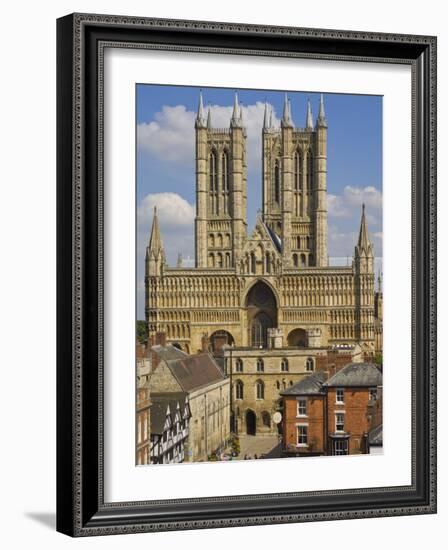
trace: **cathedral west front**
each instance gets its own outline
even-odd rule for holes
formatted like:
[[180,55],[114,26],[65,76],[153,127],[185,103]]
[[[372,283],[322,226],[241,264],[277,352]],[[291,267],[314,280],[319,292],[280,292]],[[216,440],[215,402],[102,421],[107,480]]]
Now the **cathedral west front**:
[[304,127],[298,129],[292,121],[290,100],[286,95],[280,127],[274,126],[269,108],[265,106],[262,134],[262,154],[261,209],[254,228],[247,228],[247,138],[242,109],[235,93],[232,117],[227,128],[214,128],[210,109],[206,114],[201,94],[195,122],[196,180],[195,267],[167,266],[157,213],[155,209],[149,244],[146,249],[145,308],[148,337],[164,332],[166,340],[191,355],[207,349],[215,355],[225,355],[232,376],[234,411],[242,432],[250,433],[275,430],[272,418],[278,393],[313,371],[328,354],[351,352],[353,360],[367,360],[382,352],[381,334],[382,298],[381,287],[375,292],[373,247],[369,238],[364,207],[360,213],[360,228],[351,266],[329,266],[327,243],[327,123],[322,95],[317,118],[313,119],[309,102]]

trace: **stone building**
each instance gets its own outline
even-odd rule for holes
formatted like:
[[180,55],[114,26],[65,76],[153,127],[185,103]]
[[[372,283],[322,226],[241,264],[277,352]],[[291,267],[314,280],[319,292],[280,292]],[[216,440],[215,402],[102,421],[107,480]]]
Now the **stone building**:
[[141,465],[150,463],[150,424],[151,420],[150,377],[150,373],[151,369],[149,353],[145,346],[138,343],[136,345],[136,368],[137,372],[136,395],[136,464]]
[[[328,379],[328,371],[321,370],[281,392],[283,399],[283,417],[282,421],[283,437],[283,451],[286,456],[365,454],[369,452],[369,433],[382,423],[382,397],[378,390],[382,385],[382,375],[377,365],[369,363],[352,363],[344,367]],[[375,409],[376,415],[371,414]]]
[[342,348],[302,348],[286,347],[261,349],[230,347],[224,349],[226,372],[231,379],[234,390],[231,404],[232,428],[235,433],[249,435],[271,435],[279,433],[280,426],[275,424],[272,419],[275,412],[281,409],[281,400],[280,393],[298,382],[320,370],[327,373],[327,378],[335,373],[337,369],[350,363],[363,361],[363,355],[360,346],[356,345]]
[[191,461],[195,462],[207,460],[208,456],[225,448],[230,436],[230,383],[209,353],[189,355],[169,344],[165,346],[155,345],[152,349],[154,353],[159,359],[157,365],[153,366],[150,385],[152,397],[157,394],[183,394],[187,398],[191,416],[189,422],[189,432],[185,447],[185,461]]
[[[257,434],[275,430],[266,413],[272,415],[278,389],[307,375],[306,359],[326,362],[327,352],[337,348],[360,349],[364,360],[369,360],[382,349],[382,297],[375,292],[373,246],[369,238],[364,205],[362,209],[359,234],[351,266],[329,266],[327,246],[327,137],[328,127],[321,95],[318,117],[314,121],[309,102],[304,127],[298,128],[293,124],[290,100],[286,96],[280,127],[274,127],[270,110],[266,104],[262,132],[262,210],[251,233],[247,229],[247,137],[242,110],[236,93],[229,128],[214,128],[210,110],[206,115],[201,94],[195,123],[196,173],[195,267],[185,268],[180,260],[174,268],[167,265],[157,212],[155,208],[145,263],[145,314],[149,339],[157,333],[164,333],[168,343],[174,344],[187,353],[209,350],[216,356],[222,355],[222,346],[233,346],[247,364],[247,376],[253,376],[243,394],[253,397],[255,385],[259,377],[255,367],[259,355],[265,363],[264,388],[266,396],[268,387],[275,390],[268,403],[248,403],[245,396],[240,408],[240,426],[243,433],[252,432],[251,425],[247,426],[247,410],[255,412]],[[284,357],[289,361],[289,375],[282,373],[281,362]],[[277,373],[267,379],[270,371]],[[235,386],[233,396],[237,402]]]

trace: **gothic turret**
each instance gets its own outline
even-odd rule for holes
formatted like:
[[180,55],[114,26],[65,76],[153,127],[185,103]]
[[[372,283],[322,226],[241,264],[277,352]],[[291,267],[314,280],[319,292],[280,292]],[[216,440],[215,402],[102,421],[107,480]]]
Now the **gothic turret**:
[[317,127],[322,127],[326,128],[327,127],[327,123],[325,115],[324,107],[323,94],[320,95],[319,111],[316,124]]
[[[316,243],[316,265],[320,267],[324,267],[328,265],[327,232],[327,135],[327,124],[324,109],[323,96],[321,93],[319,111],[315,132],[316,136],[315,141],[315,149],[314,166],[310,165],[310,170],[315,170],[315,203]],[[312,123],[310,103],[308,106],[308,119],[307,123]]]
[[[195,231],[195,256],[197,268],[230,268],[234,266],[246,236],[246,177],[247,170],[245,141],[246,137],[243,118],[243,108],[238,99],[238,93],[235,94],[229,129],[215,128],[210,106],[205,114],[203,108],[202,95],[200,95],[196,127],[196,204]],[[206,124],[201,124],[204,117]]]
[[306,127],[306,129],[311,130],[313,130],[313,120],[311,106],[310,100],[308,100],[307,107]]
[[263,125],[263,129],[267,129],[270,127],[269,116],[268,106],[267,102],[265,102],[264,115]]
[[206,126],[206,122],[203,103],[202,91],[200,91],[198,107],[197,114],[195,122],[195,127],[198,128],[205,128]]
[[207,129],[210,130],[211,130],[212,126],[211,114],[211,110],[209,106],[207,117]]
[[291,117],[291,112],[290,101],[287,94],[285,94],[284,105],[283,110],[283,114],[281,122],[281,126],[284,128],[285,127],[292,128],[293,126],[292,120]]
[[239,104],[238,98],[238,94],[239,93],[235,92],[233,110],[232,114],[231,123],[230,124],[232,128],[242,128],[242,124],[241,111]]
[[146,272],[147,276],[161,276],[165,262],[165,255],[160,230],[157,212],[157,208],[154,207],[153,221],[149,243],[146,252]]
[[363,203],[362,208],[362,214],[360,227],[358,241],[355,247],[355,261],[358,273],[373,273],[373,246],[369,238],[368,233],[365,211],[365,206]]

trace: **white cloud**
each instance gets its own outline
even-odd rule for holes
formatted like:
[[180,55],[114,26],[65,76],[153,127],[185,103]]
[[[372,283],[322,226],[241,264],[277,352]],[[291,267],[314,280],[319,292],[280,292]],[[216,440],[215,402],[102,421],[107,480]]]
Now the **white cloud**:
[[345,186],[342,195],[327,194],[327,199],[329,216],[336,218],[349,218],[353,216],[355,211],[360,215],[360,209],[362,204],[366,204],[366,211],[367,219],[373,223],[377,223],[382,211],[382,192],[373,186],[360,187],[350,186]]
[[185,257],[194,257],[194,227],[195,207],[176,193],[167,192],[150,194],[146,195],[140,202],[137,208],[137,302],[139,306],[139,314],[142,318],[142,305],[144,301],[144,266],[145,250],[149,240],[153,220],[154,206],[156,206],[160,225],[161,234],[167,260],[170,266],[174,266],[179,252]]
[[164,193],[155,193],[146,195],[142,200],[138,206],[137,213],[137,220],[140,227],[150,228],[152,221],[154,207],[157,207],[158,216],[161,228],[172,231],[177,228],[180,229],[191,226],[194,222],[195,212],[195,207],[176,193],[166,192]]
[[[174,162],[183,165],[194,160],[195,134],[194,124],[196,113],[192,111],[188,111],[184,105],[178,105],[173,107],[163,106],[162,110],[156,113],[153,120],[147,123],[139,123],[137,133],[137,139],[139,150],[149,153],[162,161]],[[243,105],[243,118],[247,133],[247,147],[248,169],[250,173],[261,170],[261,138],[265,104],[261,102],[249,105]],[[233,106],[210,105],[212,124],[212,128],[229,128]],[[269,106],[273,113],[273,123],[278,126],[279,122],[273,107]]]
[[191,161],[194,157],[194,113],[186,110],[185,105],[178,105],[173,107],[169,106],[163,106],[162,111],[155,114],[154,120],[147,123],[139,123],[137,129],[137,142],[139,150],[146,151],[163,160],[182,163],[186,161]]
[[366,214],[370,238],[373,243],[375,256],[382,256],[382,192],[373,186],[345,186],[340,195],[327,194],[329,223],[328,232],[328,244],[330,256],[352,256],[358,237],[358,232],[361,216],[361,204],[366,204]]

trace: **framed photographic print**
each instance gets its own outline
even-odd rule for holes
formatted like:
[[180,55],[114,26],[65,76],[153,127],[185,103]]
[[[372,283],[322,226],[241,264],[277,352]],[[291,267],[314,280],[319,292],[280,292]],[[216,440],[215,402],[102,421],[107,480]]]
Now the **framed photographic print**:
[[79,14],[58,19],[58,531],[77,536],[430,513],[436,512],[436,443],[435,439],[436,331],[436,39],[431,37]]

